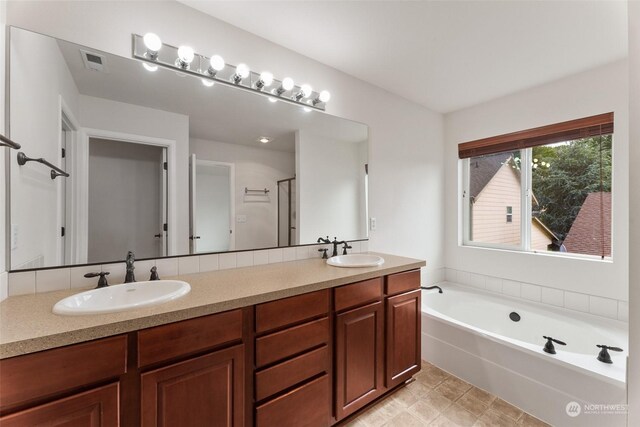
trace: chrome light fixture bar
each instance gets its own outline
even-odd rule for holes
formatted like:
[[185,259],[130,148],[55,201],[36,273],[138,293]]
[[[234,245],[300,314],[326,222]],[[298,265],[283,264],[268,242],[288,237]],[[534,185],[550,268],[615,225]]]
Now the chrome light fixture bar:
[[304,111],[316,110],[324,111],[330,96],[328,91],[315,92],[310,85],[306,84],[296,86],[291,78],[287,77],[281,80],[276,80],[270,72],[264,71],[257,73],[253,71],[245,64],[232,65],[225,62],[221,56],[215,55],[208,57],[194,52],[192,48],[185,46],[179,47],[163,43],[157,35],[149,33],[143,36],[136,34],[132,34],[132,57],[142,61],[146,70],[155,71],[158,66],[201,78],[204,86],[211,87],[215,82],[260,94],[269,98],[271,102],[282,101],[304,107]]

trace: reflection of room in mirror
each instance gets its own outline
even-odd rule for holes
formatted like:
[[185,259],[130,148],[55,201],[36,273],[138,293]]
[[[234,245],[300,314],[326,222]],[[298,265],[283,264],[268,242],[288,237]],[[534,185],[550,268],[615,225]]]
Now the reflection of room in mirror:
[[[243,250],[315,243],[319,236],[332,235],[344,240],[366,239],[366,174],[363,166],[368,162],[368,126],[316,111],[306,112],[299,106],[282,102],[269,102],[265,96],[221,85],[205,88],[200,79],[160,67],[151,73],[140,61],[11,27],[9,85],[11,90],[10,125],[12,139],[19,140],[29,157],[43,157],[71,173],[69,178],[50,180],[49,170],[27,166],[15,167],[15,154],[11,153],[11,226],[16,236],[10,252],[12,269],[119,261],[132,249],[138,259],[187,254]],[[144,173],[154,174],[125,157],[134,143],[164,153],[160,163],[167,178],[154,180],[154,190],[128,185]],[[101,140],[116,155],[98,166],[92,154],[93,140]],[[295,177],[285,203],[279,182]],[[90,64],[89,55],[101,58],[100,67]],[[41,72],[42,60],[48,64],[47,73]],[[66,148],[67,157],[61,157],[61,148]],[[166,207],[159,206],[159,199],[165,199]],[[245,193],[245,189],[269,190]],[[44,216],[37,213],[44,211],[56,214]],[[198,166],[190,171],[190,162]]]

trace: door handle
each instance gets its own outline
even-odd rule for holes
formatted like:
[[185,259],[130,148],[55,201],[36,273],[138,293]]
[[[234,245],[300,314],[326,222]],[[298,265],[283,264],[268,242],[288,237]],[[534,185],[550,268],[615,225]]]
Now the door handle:
[[190,236],[189,239],[192,240],[199,239],[202,237],[198,236]]
[[162,238],[162,234],[160,233],[153,236],[156,238]]

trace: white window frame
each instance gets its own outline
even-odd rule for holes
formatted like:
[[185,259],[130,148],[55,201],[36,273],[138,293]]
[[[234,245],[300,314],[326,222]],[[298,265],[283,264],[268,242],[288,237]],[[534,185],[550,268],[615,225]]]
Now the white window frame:
[[[611,234],[612,255],[608,257],[566,252],[540,251],[531,248],[532,200],[532,168],[528,167],[525,169],[521,167],[521,188],[520,192],[521,200],[521,241],[520,245],[511,245],[474,241],[470,240],[471,232],[471,209],[469,201],[470,183],[470,158],[458,160],[462,167],[462,191],[459,200],[462,205],[462,246],[478,248],[523,252],[530,254],[601,261],[612,262],[613,258],[613,228]],[[532,159],[532,148],[520,149],[521,165],[531,165]],[[612,195],[612,220],[614,205],[614,190],[612,181],[611,191]],[[612,152],[612,162],[614,161]]]

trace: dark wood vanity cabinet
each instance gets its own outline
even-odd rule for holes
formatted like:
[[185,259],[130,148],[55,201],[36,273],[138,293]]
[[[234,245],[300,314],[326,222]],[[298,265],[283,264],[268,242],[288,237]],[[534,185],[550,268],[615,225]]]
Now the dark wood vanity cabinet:
[[7,359],[0,360],[0,426],[67,425],[86,427],[109,426],[185,426],[327,427],[341,421],[407,380],[420,369],[420,272],[414,270],[229,311],[195,318],[106,338]]

